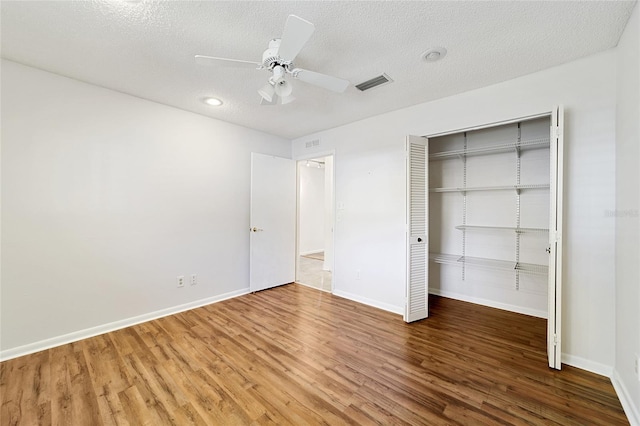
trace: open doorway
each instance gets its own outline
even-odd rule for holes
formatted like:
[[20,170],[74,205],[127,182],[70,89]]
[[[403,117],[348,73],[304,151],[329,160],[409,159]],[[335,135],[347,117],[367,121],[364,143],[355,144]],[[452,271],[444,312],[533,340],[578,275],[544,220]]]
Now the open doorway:
[[328,292],[332,292],[333,248],[333,202],[334,198],[333,173],[333,155],[297,161],[298,214],[296,266],[296,282],[301,284]]

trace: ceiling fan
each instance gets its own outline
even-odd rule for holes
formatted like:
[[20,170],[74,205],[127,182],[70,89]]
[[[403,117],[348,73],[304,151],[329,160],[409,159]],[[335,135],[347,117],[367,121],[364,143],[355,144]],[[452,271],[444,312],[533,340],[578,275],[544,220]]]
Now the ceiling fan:
[[207,65],[217,65],[224,62],[240,66],[254,66],[259,70],[267,70],[272,74],[265,86],[257,91],[261,96],[261,104],[265,105],[286,104],[296,99],[292,96],[293,89],[291,82],[286,79],[287,75],[310,84],[339,93],[344,92],[350,83],[346,80],[331,76],[295,67],[293,61],[314,32],[315,26],[311,23],[294,15],[289,15],[286,21],[283,34],[280,39],[272,39],[262,56],[262,62],[250,61],[199,55],[195,55],[196,63]]

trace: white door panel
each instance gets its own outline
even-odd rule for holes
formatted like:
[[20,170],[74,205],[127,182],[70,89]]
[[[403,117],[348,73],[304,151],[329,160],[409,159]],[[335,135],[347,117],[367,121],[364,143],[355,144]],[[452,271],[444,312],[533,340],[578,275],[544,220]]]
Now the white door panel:
[[251,153],[251,180],[250,233],[250,290],[254,292],[295,281],[295,235],[296,213],[296,180],[295,161],[283,158],[254,153]]
[[550,213],[549,238],[549,274],[548,297],[548,323],[547,344],[549,367],[561,370],[561,340],[562,287],[562,249],[563,181],[563,130],[564,126],[563,107],[555,107],[552,117],[552,123],[550,131]]
[[426,137],[408,136],[406,141],[407,159],[407,259],[406,298],[404,320],[410,322],[428,317],[428,146]]

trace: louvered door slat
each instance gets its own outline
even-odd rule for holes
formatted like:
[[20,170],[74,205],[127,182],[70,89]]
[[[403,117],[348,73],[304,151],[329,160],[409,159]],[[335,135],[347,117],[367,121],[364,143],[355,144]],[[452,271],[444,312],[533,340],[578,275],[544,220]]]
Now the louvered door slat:
[[407,296],[404,320],[410,322],[428,317],[428,183],[428,148],[426,139],[410,135],[407,139]]

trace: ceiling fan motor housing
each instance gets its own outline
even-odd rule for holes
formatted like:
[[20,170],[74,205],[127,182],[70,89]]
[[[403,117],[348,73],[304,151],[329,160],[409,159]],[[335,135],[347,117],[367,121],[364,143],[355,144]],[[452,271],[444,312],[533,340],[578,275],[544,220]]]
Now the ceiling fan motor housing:
[[270,40],[268,49],[263,52],[262,61],[263,66],[268,69],[271,70],[278,65],[282,66],[286,70],[288,70],[291,64],[284,61],[279,57],[278,52],[281,43],[281,39],[273,39]]

